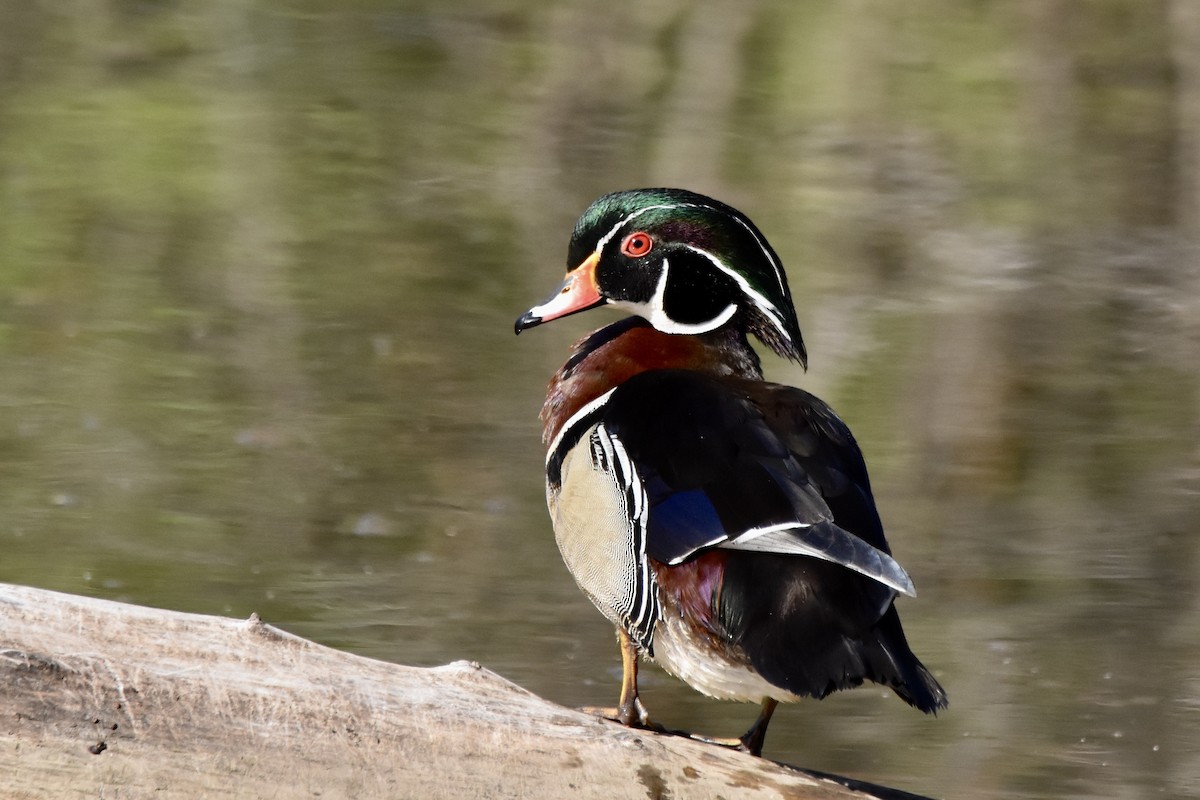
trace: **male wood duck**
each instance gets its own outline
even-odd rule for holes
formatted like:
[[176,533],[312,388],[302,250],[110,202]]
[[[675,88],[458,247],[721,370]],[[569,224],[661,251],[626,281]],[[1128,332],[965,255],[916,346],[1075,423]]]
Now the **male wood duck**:
[[616,627],[624,666],[617,720],[629,726],[651,726],[637,689],[638,655],[652,659],[696,689],[715,698],[762,702],[760,718],[734,745],[758,755],[776,703],[826,695],[870,680],[888,686],[909,704],[929,714],[948,705],[944,690],[909,648],[893,602],[897,594],[915,595],[909,575],[891,556],[874,502],[863,457],[848,427],[823,401],[799,389],[764,381],[759,358],[747,340],[750,333],[777,354],[806,366],[806,353],[784,272],[774,250],[747,216],[709,197],[678,189],[642,189],[603,195],[584,212],[570,240],[567,277],[555,295],[518,318],[515,332],[598,306],[611,305],[635,314],[586,336],[551,381],[542,413],[548,504],[561,554],[583,592]]

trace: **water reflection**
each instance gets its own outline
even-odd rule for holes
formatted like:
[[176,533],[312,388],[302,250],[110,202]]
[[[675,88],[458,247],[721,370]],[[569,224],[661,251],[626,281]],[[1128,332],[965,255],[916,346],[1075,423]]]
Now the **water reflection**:
[[[443,9],[404,3],[185,4],[113,2],[59,8],[9,3],[0,9],[0,474],[0,579],[187,610],[262,617],[338,647],[415,665],[473,657],[535,691],[571,705],[612,702],[619,667],[610,632],[560,566],[542,504],[537,414],[545,382],[590,318],[513,340],[510,322],[557,277],[575,216],[600,191],[649,184],[681,184],[744,207],[787,263],[814,366],[809,374],[769,361],[771,376],[826,396],[853,425],[868,455],[890,538],[922,593],[903,610],[911,639],[952,695],[951,710],[933,721],[870,689],[779,712],[767,755],[935,795],[958,797],[1183,796],[1200,784],[1200,638],[1195,521],[1200,510],[1200,386],[1195,355],[1200,325],[1200,17],[1188,2],[965,4],[627,4],[458,3]],[[735,735],[754,709],[711,701],[650,672],[646,702],[670,724]]]

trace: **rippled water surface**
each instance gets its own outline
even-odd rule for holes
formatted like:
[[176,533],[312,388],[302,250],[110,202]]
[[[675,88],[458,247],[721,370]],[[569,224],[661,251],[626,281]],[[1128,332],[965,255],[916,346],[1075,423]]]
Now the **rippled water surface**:
[[[603,190],[676,184],[719,196],[753,216],[785,260],[812,358],[809,373],[768,358],[768,374],[826,397],[858,433],[895,552],[916,579],[921,596],[900,603],[911,642],[952,696],[948,712],[926,719],[876,688],[779,710],[768,739],[767,756],[936,796],[964,798],[1179,797],[1200,794],[1200,26],[1200,8],[1189,0],[996,3],[583,2],[218,2],[108,1],[0,5],[0,580],[183,610],[263,618],[301,635],[369,656],[420,666],[470,658],[566,705],[613,703],[620,669],[612,634],[562,568],[543,506],[538,413],[546,382],[575,338],[617,315],[599,310],[513,338],[512,319],[555,288],[574,218]],[[654,669],[645,671],[645,701],[667,724],[730,736],[742,732],[755,709],[707,700]]]

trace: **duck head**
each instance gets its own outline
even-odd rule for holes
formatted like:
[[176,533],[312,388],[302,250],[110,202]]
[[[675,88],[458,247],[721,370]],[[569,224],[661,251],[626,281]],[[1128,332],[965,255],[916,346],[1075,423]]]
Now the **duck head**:
[[568,274],[558,291],[546,301],[528,310],[516,321],[515,332],[602,305],[613,305],[645,318],[653,327],[668,334],[695,335],[713,332],[730,326],[753,334],[780,356],[805,364],[806,353],[783,268],[778,257],[759,230],[743,213],[709,197],[680,189],[639,189],[608,194],[595,201],[584,213],[574,228],[568,254]]

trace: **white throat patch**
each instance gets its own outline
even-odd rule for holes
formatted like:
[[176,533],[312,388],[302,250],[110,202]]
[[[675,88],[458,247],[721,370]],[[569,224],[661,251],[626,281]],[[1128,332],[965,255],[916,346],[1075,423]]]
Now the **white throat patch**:
[[666,289],[669,277],[670,263],[664,258],[662,262],[662,270],[654,293],[647,303],[636,303],[625,301],[610,301],[610,305],[628,309],[647,319],[655,329],[672,334],[698,334],[715,330],[730,320],[737,311],[737,305],[731,303],[715,317],[706,321],[692,324],[679,322],[671,318],[667,313],[664,306]]

